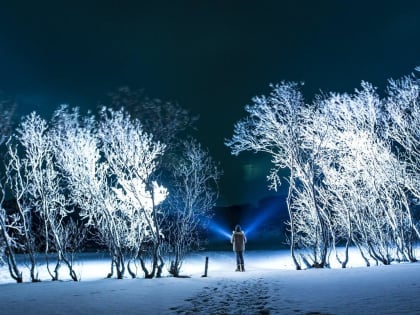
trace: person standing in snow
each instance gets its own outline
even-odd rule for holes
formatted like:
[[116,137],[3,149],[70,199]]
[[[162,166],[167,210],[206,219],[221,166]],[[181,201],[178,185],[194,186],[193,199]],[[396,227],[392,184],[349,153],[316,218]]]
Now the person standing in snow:
[[245,234],[241,229],[240,225],[236,225],[235,230],[234,230],[231,238],[231,242],[233,245],[233,250],[236,254],[237,268],[235,271],[245,271],[244,264],[244,260],[243,253],[245,250],[245,243],[247,242]]

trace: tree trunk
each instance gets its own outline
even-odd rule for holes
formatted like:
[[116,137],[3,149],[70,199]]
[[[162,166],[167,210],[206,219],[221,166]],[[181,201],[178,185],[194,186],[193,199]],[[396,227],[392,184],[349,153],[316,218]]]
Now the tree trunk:
[[9,272],[12,278],[18,283],[22,283],[23,281],[22,273],[18,268],[14,255],[14,253],[11,249],[10,244],[8,244],[5,252],[7,259],[9,270]]
[[114,258],[112,254],[111,257],[111,266],[110,271],[107,275],[107,276],[105,277],[110,278],[113,276],[114,272]]
[[140,256],[139,258],[141,266],[142,269],[145,275],[146,280],[147,279],[149,279],[153,278],[153,275],[150,274],[146,266],[144,259]]
[[[7,232],[4,217],[2,217],[3,214],[6,215],[4,212],[0,216],[0,229],[6,246],[5,251],[5,253],[7,260],[10,275],[17,283],[21,283],[23,282],[22,275],[18,267],[15,259],[15,255],[10,241],[10,237]],[[0,211],[4,211],[2,208]]]
[[291,256],[295,265],[296,269],[297,270],[301,270],[301,266],[298,261],[295,254],[294,233],[294,220],[291,208],[291,195],[294,187],[293,170],[291,169],[289,184],[288,194],[286,202],[287,204],[287,209],[289,214],[290,222],[290,227],[291,225],[290,231],[291,235],[290,236],[290,246]]
[[136,274],[131,268],[131,264],[133,260],[134,259],[130,259],[127,264],[127,268],[128,272],[133,279],[136,278]]

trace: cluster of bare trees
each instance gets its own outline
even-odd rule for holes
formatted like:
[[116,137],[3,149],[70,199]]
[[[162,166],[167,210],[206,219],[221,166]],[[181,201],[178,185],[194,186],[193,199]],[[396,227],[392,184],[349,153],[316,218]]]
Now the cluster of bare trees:
[[[127,270],[131,277],[136,277],[140,268],[146,278],[160,277],[166,260],[175,257],[168,269],[173,275],[178,276],[186,253],[199,247],[202,239],[199,231],[203,228],[204,218],[211,216],[217,195],[217,181],[222,173],[206,151],[196,140],[180,141],[176,138],[177,133],[185,131],[195,120],[177,105],[156,100],[141,101],[128,89],[119,90],[119,99],[114,95],[112,106],[102,108],[96,116],[90,113],[82,115],[78,108],[60,107],[49,122],[34,113],[24,117],[16,130],[6,143],[5,169],[2,184],[0,223],[2,256],[8,264],[11,277],[18,282],[22,282],[22,273],[15,257],[16,253],[22,253],[28,258],[31,281],[39,281],[37,258],[43,251],[47,264],[47,268],[52,280],[58,280],[60,267],[65,265],[71,278],[76,282],[79,278],[74,266],[75,253],[80,251],[89,234],[98,243],[108,249],[111,261],[109,277],[123,278]],[[135,99],[143,110],[138,111],[154,117],[153,123],[139,114],[137,118],[130,115],[123,109],[116,109],[121,99],[133,107]],[[7,193],[16,201],[16,211],[6,211],[2,205]],[[174,116],[169,122],[164,109],[170,104],[174,110],[169,112]],[[154,112],[161,114],[161,120]],[[156,131],[156,136],[148,130]],[[144,126],[142,119],[148,122]]]
[[[226,142],[234,155],[246,150],[268,153],[272,158],[273,168],[268,176],[271,188],[276,189],[281,182],[279,172],[286,168],[289,173],[287,180],[289,184],[287,203],[290,219],[288,223],[291,255],[297,269],[304,267],[324,267],[329,265],[332,253],[345,268],[349,258],[349,246],[356,246],[368,265],[372,262],[388,264],[394,261],[416,261],[414,244],[420,236],[416,211],[419,203],[420,123],[420,80],[411,75],[397,80],[389,80],[386,97],[380,98],[372,86],[365,82],[352,94],[331,93],[317,96],[311,104],[305,103],[299,84],[287,82],[272,86],[271,95],[255,97],[252,105],[246,107],[249,116],[235,124],[234,136]],[[344,247],[344,251],[337,251],[337,245]]]

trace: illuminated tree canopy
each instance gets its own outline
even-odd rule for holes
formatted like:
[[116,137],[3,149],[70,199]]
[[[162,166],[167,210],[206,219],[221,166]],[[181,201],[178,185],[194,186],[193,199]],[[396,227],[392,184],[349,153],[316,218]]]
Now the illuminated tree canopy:
[[368,257],[385,265],[395,261],[416,261],[414,245],[420,236],[415,212],[418,205],[419,167],[420,80],[413,75],[398,80],[390,80],[386,98],[380,98],[373,86],[365,82],[352,94],[331,93],[317,96],[312,103],[305,103],[298,83],[286,82],[271,86],[272,90],[268,96],[254,97],[252,105],[247,106],[248,117],[235,124],[234,136],[225,142],[234,155],[244,151],[266,152],[272,156],[273,168],[268,176],[271,188],[276,189],[281,182],[278,173],[282,168],[290,171],[287,203],[290,218],[289,225],[291,253],[297,269],[301,269],[303,265],[310,267],[324,267],[329,265],[330,252],[339,244],[345,244],[345,257],[336,256],[344,268],[348,261],[348,245],[356,245],[369,265]]
[[[177,143],[172,136],[167,139],[172,149],[170,163],[164,164],[167,145],[155,139],[153,134],[146,132],[140,120],[132,118],[126,111],[103,107],[96,117],[90,113],[85,116],[77,109],[63,105],[55,111],[51,121],[47,121],[34,112],[23,118],[21,123],[7,143],[6,169],[1,198],[2,205],[8,189],[17,204],[17,210],[8,214],[2,206],[0,214],[1,248],[9,266],[10,274],[17,282],[22,282],[22,275],[14,259],[16,251],[24,253],[28,257],[31,280],[38,281],[37,262],[38,252],[44,252],[48,270],[52,280],[58,280],[60,267],[64,263],[68,268],[71,278],[75,281],[79,280],[73,266],[75,252],[80,251],[89,233],[94,242],[108,250],[111,259],[110,278],[116,273],[116,277],[122,280],[127,270],[132,278],[137,276],[137,268],[132,267],[139,261],[146,278],[160,277],[170,248],[178,244],[169,245],[171,228],[183,225],[185,217],[175,215],[178,205],[186,198],[189,220],[194,223],[183,234],[184,239],[177,240],[182,243],[183,252],[178,260],[178,275],[185,253],[193,249],[184,240],[199,242],[200,235],[197,231],[205,228],[205,213],[210,215],[217,195],[217,181],[220,175],[207,152],[194,140],[185,145],[181,156],[175,159]],[[190,196],[190,190],[182,192],[180,188],[191,173],[195,173],[194,180],[187,188],[198,192]],[[191,172],[176,176],[171,170],[187,170]],[[175,126],[166,126],[173,131],[180,127],[175,118]],[[50,269],[50,263],[55,259],[55,267]],[[170,202],[163,202],[171,195]],[[212,179],[213,185],[207,184]]]

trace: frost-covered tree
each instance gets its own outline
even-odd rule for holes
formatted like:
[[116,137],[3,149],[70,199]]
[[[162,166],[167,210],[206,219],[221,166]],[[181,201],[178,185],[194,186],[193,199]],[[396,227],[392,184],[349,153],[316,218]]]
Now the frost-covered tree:
[[19,224],[19,218],[17,214],[11,214],[7,212],[3,205],[5,198],[5,189],[4,185],[0,180],[0,238],[2,254],[4,253],[5,258],[7,263],[10,276],[18,283],[22,283],[23,281],[22,273],[17,263],[15,256],[15,249],[19,248],[18,241],[17,237],[15,235],[21,230]]
[[[158,216],[160,215],[158,205],[166,198],[166,189],[153,180],[152,175],[156,167],[157,157],[162,154],[165,147],[158,142],[154,142],[149,134],[144,133],[139,122],[133,120],[122,110],[118,111],[103,109],[99,124],[94,117],[81,117],[77,108],[70,111],[66,106],[56,112],[54,119],[55,143],[57,161],[65,176],[72,201],[80,210],[80,214],[96,232],[98,240],[108,248],[111,258],[111,271],[107,277],[112,277],[115,269],[119,279],[123,278],[126,270],[127,258],[138,258],[147,242],[153,243],[152,271],[148,271],[144,263],[143,267],[147,277],[160,276],[161,270],[160,246],[161,238]],[[135,272],[129,269],[130,274],[135,277]]]
[[296,251],[305,265],[323,267],[329,264],[330,249],[337,244],[345,244],[344,257],[336,256],[344,268],[348,261],[348,246],[355,244],[369,265],[369,259],[386,264],[396,261],[416,261],[412,245],[419,235],[415,220],[412,215],[413,201],[417,195],[418,182],[417,129],[408,127],[417,124],[418,90],[418,80],[406,78],[400,81],[391,81],[388,100],[382,101],[373,86],[362,81],[362,87],[351,94],[332,93],[320,96],[311,104],[303,104],[302,98],[294,83],[285,83],[275,86],[269,96],[255,97],[253,106],[245,107],[250,116],[235,125],[235,136],[227,142],[234,154],[247,150],[266,152],[272,156],[274,167],[269,177],[272,181],[271,186],[275,188],[278,170],[285,167],[290,170],[288,199],[290,236],[292,255],[297,268],[301,268],[301,263],[297,258]]
[[420,84],[419,80],[414,75],[407,76],[397,80],[389,80],[387,92],[388,96],[385,100],[385,107],[388,120],[386,135],[398,144],[401,148],[405,158],[412,163],[411,168],[418,173],[420,169],[420,131],[416,127],[420,122]]
[[217,183],[222,173],[218,166],[213,160],[206,149],[203,148],[196,140],[190,139],[182,143],[181,152],[177,163],[174,163],[172,171],[172,181],[166,209],[167,213],[167,217],[165,238],[169,246],[171,265],[169,271],[173,276],[179,276],[180,271],[186,254],[192,250],[200,248],[201,240],[200,233],[203,229],[206,223],[212,216],[212,210],[218,195]]
[[[139,119],[145,132],[153,135],[153,139],[165,144],[165,152],[159,157],[159,161],[154,172],[154,177],[165,184],[170,192],[177,191],[179,184],[174,182],[173,177],[173,170],[177,168],[182,158],[181,154],[184,147],[183,143],[190,131],[193,130],[198,117],[193,115],[187,110],[176,103],[171,101],[164,101],[159,99],[147,97],[143,90],[133,90],[127,87],[122,87],[110,94],[110,106],[115,109],[123,107],[130,113],[131,117]],[[175,198],[171,198],[160,207],[165,208],[165,213],[170,213],[175,206],[170,203],[177,202]],[[162,249],[166,257],[170,257],[173,246],[163,246]],[[167,235],[165,237],[166,245],[168,240]]]
[[[161,277],[163,265],[163,259],[161,255],[162,234],[161,227],[161,219],[162,213],[159,205],[166,197],[166,189],[158,184],[153,177],[159,162],[160,156],[164,153],[165,145],[155,141],[152,136],[144,131],[142,125],[138,120],[134,120],[122,110],[116,111],[104,107],[101,113],[101,121],[98,133],[102,146],[104,157],[108,164],[110,173],[116,178],[117,195],[127,208],[126,215],[130,215],[131,225],[135,219],[139,223],[132,226],[130,230],[135,232],[129,237],[135,247],[131,247],[134,258],[139,258],[146,278]],[[152,244],[151,269],[147,268],[145,259],[140,250],[146,240]],[[143,237],[147,237],[145,241]]]
[[29,170],[29,163],[28,159],[19,155],[17,144],[13,144],[10,139],[7,144],[7,150],[6,179],[6,183],[16,201],[17,207],[17,213],[14,214],[14,220],[15,233],[17,242],[15,242],[16,248],[22,251],[28,256],[29,262],[28,267],[30,271],[30,277],[32,282],[37,282],[39,279],[37,269],[36,255],[38,250],[35,237],[37,233],[34,231],[33,220],[35,215],[34,210],[30,203],[29,198],[30,183],[27,174]]
[[[297,162],[295,165],[295,185],[292,194],[292,216],[294,231],[296,248],[304,249],[299,254],[302,260],[307,267],[313,267],[322,268],[329,265],[329,258],[332,238],[331,217],[331,212],[328,204],[323,197],[326,191],[326,187],[323,183],[324,175],[322,171],[322,163],[323,159],[328,153],[328,149],[331,139],[330,127],[329,124],[323,124],[321,119],[319,119],[319,109],[316,103],[310,105],[308,104],[302,108],[299,131],[301,140]],[[289,228],[292,229],[292,223]]]
[[[8,265],[10,275],[16,282],[20,283],[23,281],[21,272],[16,262],[15,255],[15,250],[17,247],[18,240],[15,236],[18,229],[17,222],[15,214],[8,213],[3,205],[6,197],[6,184],[5,186],[6,176],[4,166],[2,162],[0,177],[0,260],[5,259]],[[12,127],[13,123],[12,120],[16,105],[11,101],[3,98],[0,102],[0,152],[3,152],[4,145],[12,132]]]
[[[44,251],[47,262],[47,269],[53,281],[59,279],[59,272],[62,262],[67,266],[70,276],[76,282],[78,279],[71,260],[63,243],[64,236],[66,233],[66,217],[70,214],[68,200],[64,194],[61,177],[55,164],[55,158],[53,149],[51,136],[48,131],[49,126],[46,121],[36,114],[32,113],[24,119],[18,131],[17,138],[19,142],[26,152],[26,157],[28,161],[28,167],[26,175],[29,181],[29,192],[28,197],[37,214],[41,218]],[[49,262],[51,253],[54,253],[56,260],[54,270],[51,270]]]
[[394,149],[399,157],[405,162],[407,174],[410,180],[406,182],[406,187],[413,197],[420,200],[420,132],[418,127],[420,124],[420,80],[413,75],[396,80],[389,80],[387,92],[388,96],[385,100],[386,121],[385,136],[390,138],[395,144]]
[[252,98],[253,104],[245,107],[248,117],[236,123],[234,129],[234,134],[232,139],[226,141],[226,145],[231,148],[232,153],[236,155],[243,151],[263,152],[269,154],[272,158],[273,167],[268,176],[270,183],[270,188],[275,189],[281,184],[281,180],[278,175],[280,170],[287,169],[290,171],[289,182],[289,190],[287,200],[287,207],[289,212],[290,222],[290,234],[291,254],[295,265],[297,269],[301,269],[301,264],[298,260],[295,254],[295,248],[296,244],[293,208],[292,204],[297,185],[296,180],[297,172],[298,168],[301,164],[300,159],[302,155],[301,149],[303,140],[300,132],[302,116],[302,111],[305,107],[302,93],[299,90],[299,84],[291,82],[283,82],[280,84],[271,86],[272,90],[269,96],[260,96]]
[[[68,268],[71,278],[77,282],[77,277],[67,253],[66,248],[63,244],[63,234],[66,228],[63,223],[69,213],[67,200],[63,192],[60,176],[54,163],[54,157],[51,140],[49,135],[47,122],[34,112],[24,118],[17,129],[13,138],[15,145],[14,150],[9,142],[10,166],[15,165],[12,169],[15,178],[21,177],[21,185],[15,180],[11,179],[13,193],[20,206],[22,229],[28,231],[24,234],[25,244],[32,264],[34,264],[35,251],[43,247],[47,263],[47,269],[53,280],[58,280],[60,267],[63,261]],[[50,257],[52,253],[57,258],[53,272],[50,267]],[[35,215],[42,227],[31,226]],[[20,198],[18,193],[19,191],[18,186],[24,192]],[[36,247],[36,241],[43,242]],[[31,278],[32,274],[33,265],[31,266]],[[25,204],[25,211],[23,207],[22,204]],[[19,163],[22,167],[18,168]]]
[[93,116],[81,117],[77,108],[71,110],[64,106],[55,112],[53,120],[54,128],[54,146],[56,151],[57,163],[62,171],[73,205],[80,209],[80,216],[86,220],[86,224],[95,228],[98,240],[108,248],[111,259],[111,271],[107,277],[112,277],[115,267],[117,274],[117,278],[122,279],[125,271],[125,258],[124,253],[126,228],[124,219],[119,215],[120,203],[113,192],[108,171],[108,166],[101,156],[100,143],[96,133],[96,122]]
[[346,243],[352,242],[358,246],[365,258],[367,254],[373,259],[387,265],[394,260],[414,260],[413,245],[415,230],[409,204],[404,187],[409,178],[404,165],[398,156],[394,154],[392,144],[382,136],[384,117],[385,113],[381,101],[372,86],[366,83],[362,83],[362,88],[351,95],[333,95],[326,99],[324,109],[330,113],[326,116],[332,132],[331,157],[325,161],[323,171],[325,175],[325,181],[329,194],[329,203],[335,215],[334,231],[341,230],[345,227]]
[[[385,113],[385,117],[384,137],[391,139],[393,152],[400,162],[404,170],[399,173],[401,179],[400,184],[406,196],[404,206],[410,213],[409,218],[410,225],[412,225],[415,233],[416,239],[420,238],[418,222],[413,222],[414,211],[419,204],[420,196],[420,132],[416,126],[420,126],[420,79],[413,74],[396,80],[389,80],[386,99],[384,101]],[[420,66],[415,69],[420,72]],[[417,221],[419,219],[417,213]]]

